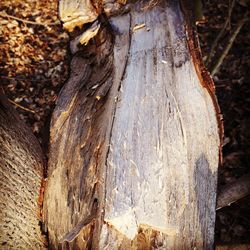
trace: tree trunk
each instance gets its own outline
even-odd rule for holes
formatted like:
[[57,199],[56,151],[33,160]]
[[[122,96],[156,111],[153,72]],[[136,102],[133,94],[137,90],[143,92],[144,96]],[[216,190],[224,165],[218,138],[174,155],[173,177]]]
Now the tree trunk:
[[[202,64],[197,41],[187,17],[188,9],[183,5],[181,10],[178,1],[156,1],[138,2],[123,9],[121,1],[118,9],[122,12],[130,10],[125,14],[107,19],[102,15],[95,21],[98,9],[87,15],[86,9],[91,12],[91,3],[87,1],[73,1],[61,0],[60,14],[66,28],[71,31],[87,22],[94,22],[82,33],[72,32],[71,50],[73,54],[70,77],[61,92],[51,121],[48,178],[44,207],[44,217],[47,227],[51,248],[76,249],[155,249],[213,249],[216,197],[217,173],[220,148],[219,134],[221,130],[220,117],[212,81]],[[116,3],[111,4],[104,2],[103,8],[107,15],[111,15]]]
[[0,94],[0,226],[0,249],[41,249],[45,248],[45,239],[42,235],[39,221],[41,220],[41,204],[39,205],[39,200],[43,175],[44,164],[44,160],[42,152],[38,142],[32,133],[19,118],[16,112],[8,103],[4,96]]

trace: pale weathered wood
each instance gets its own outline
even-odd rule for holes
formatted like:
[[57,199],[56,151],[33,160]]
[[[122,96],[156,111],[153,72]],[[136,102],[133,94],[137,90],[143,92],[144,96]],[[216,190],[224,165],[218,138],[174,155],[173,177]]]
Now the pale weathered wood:
[[[127,240],[131,245],[145,244],[140,237],[151,237],[158,233],[159,238],[155,237],[153,244],[164,249],[189,249],[195,247],[199,249],[212,249],[214,232],[213,227],[215,212],[215,201],[219,143],[216,114],[209,93],[201,86],[187,48],[185,31],[181,12],[177,4],[166,6],[162,4],[146,12],[139,11],[139,5],[137,10],[131,12],[131,29],[137,24],[145,23],[145,28],[132,33],[128,62],[125,76],[121,84],[121,88],[113,126],[109,153],[107,157],[106,198],[104,222],[101,238],[101,245],[112,247],[123,246]],[[112,228],[120,233],[115,233]]]
[[65,249],[87,248],[102,249],[213,249],[214,233],[217,175],[220,148],[218,108],[211,79],[202,66],[196,41],[191,32],[191,25],[185,30],[186,23],[178,2],[150,1],[150,4],[139,2],[131,6],[130,12],[120,16],[100,21],[101,29],[85,48],[79,45],[79,36],[71,45],[73,55],[70,77],[61,92],[52,118],[48,178],[44,209],[51,247],[55,249],[59,246]]
[[97,11],[96,10],[92,4],[91,0],[83,0],[79,1],[63,0],[65,1],[60,1],[59,8],[60,17],[63,22],[64,22],[63,27],[69,31],[69,32],[73,31],[75,27],[77,27],[81,28],[84,24],[92,22],[97,19],[98,15]]
[[45,248],[46,239],[42,235],[40,224],[41,216],[41,204],[39,204],[39,198],[43,176],[44,160],[42,151],[37,140],[32,133],[31,129],[25,126],[14,109],[8,104],[6,98],[0,94],[0,249],[41,249]]

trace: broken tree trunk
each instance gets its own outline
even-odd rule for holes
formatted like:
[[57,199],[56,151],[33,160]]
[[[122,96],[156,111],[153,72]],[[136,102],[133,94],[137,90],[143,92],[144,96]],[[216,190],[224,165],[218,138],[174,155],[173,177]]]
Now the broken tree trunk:
[[[61,91],[52,118],[50,132],[50,147],[47,185],[44,204],[44,218],[47,228],[51,248],[76,249],[149,249],[153,248],[170,249],[213,249],[216,198],[217,170],[219,159],[221,129],[219,111],[214,93],[212,81],[202,64],[196,39],[188,18],[189,11],[183,4],[182,9],[177,1],[160,1],[138,2],[125,7],[119,2],[123,15],[112,17],[101,15],[95,21],[93,17],[100,12],[98,8],[90,15],[91,3],[87,1],[75,1],[61,0],[60,14],[66,28],[72,31],[75,26],[84,27],[72,33],[71,50],[73,54],[70,77]],[[112,16],[112,6],[119,3],[104,3],[103,11]],[[86,27],[86,22],[94,22]]]
[[0,92],[0,249],[45,249],[45,239],[42,235],[40,226],[41,216],[41,204],[39,205],[39,200],[43,176],[44,162],[43,154],[38,141],[27,126],[22,122],[17,113],[8,103],[5,97]]

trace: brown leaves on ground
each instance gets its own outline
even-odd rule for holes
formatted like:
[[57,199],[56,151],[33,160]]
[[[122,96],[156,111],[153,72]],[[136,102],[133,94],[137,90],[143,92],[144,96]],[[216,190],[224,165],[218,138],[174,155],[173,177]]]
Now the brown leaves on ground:
[[22,1],[18,0],[2,0],[0,4],[0,62],[1,80],[5,93],[12,101],[11,103],[17,108],[21,116],[32,128],[34,133],[42,140],[42,130],[55,102],[60,87],[67,78],[68,72],[68,66],[67,61],[68,57],[67,52],[68,34],[62,30],[57,14],[58,1],[54,0],[35,1],[31,0]]

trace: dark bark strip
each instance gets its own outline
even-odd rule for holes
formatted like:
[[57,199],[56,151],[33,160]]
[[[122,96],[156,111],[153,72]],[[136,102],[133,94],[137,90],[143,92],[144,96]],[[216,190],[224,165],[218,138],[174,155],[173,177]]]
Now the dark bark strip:
[[185,14],[187,37],[187,41],[190,53],[195,66],[196,71],[199,78],[202,86],[207,89],[207,90],[210,95],[213,102],[215,111],[216,111],[218,127],[220,138],[219,154],[220,160],[220,164],[222,164],[222,151],[224,136],[224,131],[223,118],[221,114],[220,107],[219,107],[215,92],[215,86],[211,76],[207,70],[203,61],[199,44],[198,35],[194,26],[193,13],[194,8],[193,6],[193,2],[190,1],[180,0],[181,5],[184,16]]
[[[45,215],[48,222],[48,230],[52,246],[58,246],[60,240],[78,224],[78,222],[91,215],[91,209],[96,202],[100,208],[103,197],[103,168],[106,158],[106,153],[108,149],[109,131],[111,126],[113,109],[115,101],[113,80],[113,47],[112,36],[105,30],[108,28],[103,26],[101,31],[91,44],[76,53],[73,58],[71,65],[71,75],[60,95],[52,118],[51,129],[51,143],[48,174],[49,178],[47,188],[47,192],[45,208]],[[92,238],[88,235],[86,239],[84,238],[85,231],[89,232],[92,231],[93,225],[89,223],[78,238],[84,237],[82,241],[74,242],[69,244],[73,249],[76,244],[83,249],[89,247],[92,243]],[[98,231],[98,219],[95,223],[95,231]],[[98,215],[100,219],[100,210]]]

